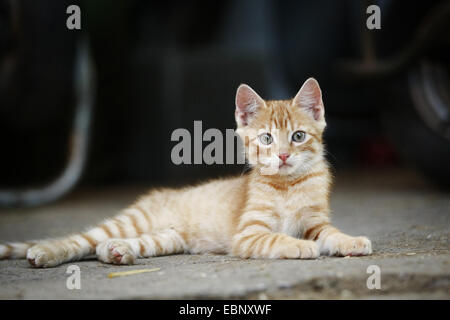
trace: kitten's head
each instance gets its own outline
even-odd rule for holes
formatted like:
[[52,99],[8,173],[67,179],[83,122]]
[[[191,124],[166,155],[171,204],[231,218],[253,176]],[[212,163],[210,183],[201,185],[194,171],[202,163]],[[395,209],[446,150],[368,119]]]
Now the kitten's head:
[[236,109],[235,116],[237,124],[237,132],[243,141],[245,146],[246,157],[251,165],[260,169],[262,174],[270,175],[275,174],[285,176],[297,176],[306,172],[315,164],[322,160],[323,154],[322,134],[326,125],[324,114],[324,109],[321,92],[318,82],[310,77],[303,85],[295,97],[291,100],[265,101],[253,90],[249,86],[244,84],[238,87],[236,97]]

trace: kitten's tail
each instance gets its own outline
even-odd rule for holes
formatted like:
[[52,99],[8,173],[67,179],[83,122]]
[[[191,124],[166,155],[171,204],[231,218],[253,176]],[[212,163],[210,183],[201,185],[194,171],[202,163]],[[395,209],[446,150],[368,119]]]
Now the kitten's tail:
[[74,260],[78,260],[88,255],[95,253],[97,245],[103,241],[112,238],[132,238],[150,230],[152,226],[152,221],[148,214],[143,210],[136,207],[130,207],[114,218],[108,219],[99,225],[89,229],[85,232],[74,234],[63,238],[16,243],[0,244],[0,259],[22,259],[27,258],[33,266],[55,266],[62,263]]
[[21,243],[17,242],[12,243],[0,244],[0,259],[22,259],[26,258],[27,251],[30,247],[34,246],[37,242],[25,242]]

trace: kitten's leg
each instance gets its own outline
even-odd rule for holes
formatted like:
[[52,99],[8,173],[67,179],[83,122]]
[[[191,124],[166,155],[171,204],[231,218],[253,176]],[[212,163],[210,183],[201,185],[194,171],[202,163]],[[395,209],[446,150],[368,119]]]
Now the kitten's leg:
[[320,253],[325,255],[348,256],[370,255],[372,252],[372,248],[371,241],[365,237],[354,237],[344,234],[334,227],[328,222],[322,222],[309,226],[304,233],[304,238],[317,241],[320,249]]
[[245,232],[238,234],[234,237],[232,251],[234,255],[244,258],[269,258],[274,259],[278,258],[295,259],[308,259],[317,258],[319,255],[319,250],[317,244],[313,241],[297,239],[282,233],[274,233],[266,231],[255,231],[253,232]]
[[148,258],[146,257],[174,254],[186,252],[187,248],[186,242],[181,233],[178,232],[173,229],[168,229],[151,234],[143,234],[136,238],[122,239],[110,239],[103,242],[98,245],[96,250],[99,260],[107,263],[118,264],[133,264],[136,258]]
[[314,241],[302,240],[280,233],[273,232],[274,226],[278,223],[279,215],[275,213],[275,210],[271,204],[267,202],[261,204],[257,202],[248,204],[246,212],[241,216],[236,233],[232,241],[232,253],[243,258],[270,258],[274,259],[279,258],[306,259],[317,258],[319,254],[318,246]]
[[95,240],[84,233],[79,235],[75,235],[59,240],[48,240],[40,241],[35,245],[28,249],[26,257],[30,264],[35,267],[53,267],[69,261],[79,260],[87,255],[92,254],[95,247]]
[[66,262],[83,259],[82,258],[95,253],[97,244],[111,238],[122,238],[135,237],[143,232],[147,232],[151,225],[150,217],[143,212],[133,208],[128,208],[121,214],[114,218],[106,220],[102,225],[93,228],[84,233],[72,235],[66,238],[40,241],[35,245],[28,249],[26,257],[32,266],[39,267],[52,267]]

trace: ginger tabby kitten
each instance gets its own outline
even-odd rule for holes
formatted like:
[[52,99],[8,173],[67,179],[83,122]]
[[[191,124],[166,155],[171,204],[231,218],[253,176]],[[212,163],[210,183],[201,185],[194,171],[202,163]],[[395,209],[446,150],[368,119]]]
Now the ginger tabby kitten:
[[151,191],[115,217],[85,232],[58,239],[0,245],[0,258],[26,258],[34,267],[51,267],[94,254],[103,262],[117,264],[132,264],[138,258],[184,253],[211,253],[235,255],[243,258],[298,259],[315,259],[321,254],[342,256],[371,254],[371,241],[365,237],[353,237],[342,233],[331,225],[329,215],[329,193],[331,178],[324,154],[322,135],[326,125],[321,91],[316,80],[310,77],[303,85],[293,100],[283,101],[265,101],[247,85],[240,85],[236,95],[236,111],[237,133],[244,140],[246,153],[252,168],[249,174],[231,178],[211,181],[197,186],[180,189],[163,189]]

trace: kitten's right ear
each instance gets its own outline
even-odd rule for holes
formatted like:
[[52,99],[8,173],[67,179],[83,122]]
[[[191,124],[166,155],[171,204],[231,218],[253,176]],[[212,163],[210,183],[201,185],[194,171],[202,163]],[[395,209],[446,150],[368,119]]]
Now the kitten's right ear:
[[255,115],[258,109],[264,106],[265,102],[251,87],[245,84],[241,84],[238,88],[236,94],[236,98],[235,103],[236,105],[235,118],[239,128],[240,127],[247,126],[248,124]]

